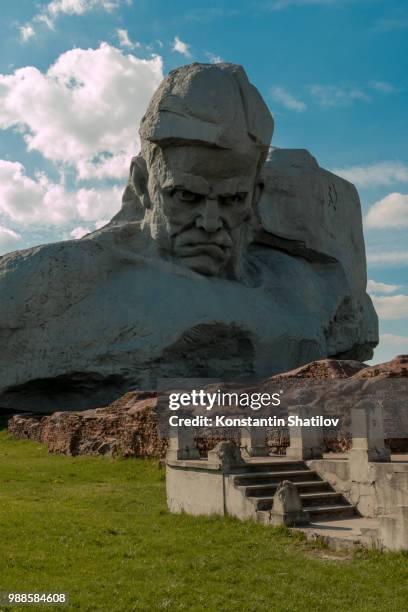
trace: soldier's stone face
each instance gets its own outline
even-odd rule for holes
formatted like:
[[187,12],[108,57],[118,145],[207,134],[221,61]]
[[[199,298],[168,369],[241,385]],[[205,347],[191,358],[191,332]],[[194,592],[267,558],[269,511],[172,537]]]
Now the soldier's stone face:
[[152,205],[152,218],[151,225],[152,237],[156,240],[163,251],[171,255],[194,271],[207,275],[222,275],[232,257],[237,256],[242,228],[251,219],[258,159],[234,152],[201,146],[175,146],[158,150],[149,171],[148,191]]

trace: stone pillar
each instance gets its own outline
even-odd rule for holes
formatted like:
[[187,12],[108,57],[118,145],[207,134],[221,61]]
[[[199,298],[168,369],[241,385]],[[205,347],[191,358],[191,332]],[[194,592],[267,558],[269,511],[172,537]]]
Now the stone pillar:
[[[323,428],[315,426],[306,426],[295,425],[289,427],[290,439],[290,445],[287,450],[286,455],[288,459],[300,460],[319,459],[323,457]],[[289,416],[298,417],[303,420],[307,418],[310,419],[317,414],[316,409],[308,406],[298,405],[290,408],[288,412]]]
[[166,457],[167,460],[180,460],[199,459],[200,457],[199,452],[195,445],[194,436],[194,429],[191,427],[178,426],[176,427],[170,427],[169,432],[169,445]]
[[352,426],[352,449],[350,453],[350,459],[355,461],[382,462],[386,462],[390,461],[390,450],[385,446],[384,439],[384,431],[382,406],[379,401],[364,399],[359,402],[356,407],[352,408],[351,414]]
[[254,457],[264,457],[269,455],[269,450],[266,444],[266,429],[263,427],[241,427],[241,445],[243,456]]

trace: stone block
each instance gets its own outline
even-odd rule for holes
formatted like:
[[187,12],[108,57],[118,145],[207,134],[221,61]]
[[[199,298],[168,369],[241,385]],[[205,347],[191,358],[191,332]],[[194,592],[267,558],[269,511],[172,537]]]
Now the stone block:
[[263,427],[241,427],[241,446],[243,455],[250,457],[263,457],[269,455],[269,449],[266,444],[266,429]]
[[301,499],[295,484],[289,481],[282,481],[278,487],[275,494],[269,522],[274,526],[284,525],[291,526],[303,525],[309,523],[309,517],[308,513],[304,511]]
[[390,461],[390,450],[385,447],[384,436],[383,414],[381,402],[368,399],[363,399],[352,410],[352,433],[353,443],[349,458],[356,464],[363,464],[365,459],[371,462],[373,461],[384,462]]
[[[288,458],[296,460],[306,460],[323,458],[323,431],[321,427],[307,427],[295,425],[290,427],[290,445],[287,450],[286,454]],[[310,418],[317,415],[316,409],[308,406],[299,405],[289,408],[288,414],[292,416],[299,416],[301,419]]]
[[171,427],[169,433],[169,445],[166,457],[167,460],[181,460],[198,459],[200,458],[198,449],[196,447],[194,439],[194,432],[193,428],[189,427],[177,426],[179,427]]
[[408,550],[408,506],[399,506],[395,508],[394,514],[380,517],[379,534],[380,543],[385,549],[395,551],[404,550]]
[[223,471],[227,471],[236,467],[238,467],[244,463],[238,447],[233,441],[220,441],[212,450],[208,452],[208,465],[213,468],[221,469]]

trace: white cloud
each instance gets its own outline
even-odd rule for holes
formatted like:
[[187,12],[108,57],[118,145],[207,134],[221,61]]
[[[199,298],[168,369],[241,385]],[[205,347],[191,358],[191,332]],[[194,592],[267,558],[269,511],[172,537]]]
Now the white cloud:
[[392,293],[401,288],[401,285],[396,285],[379,282],[372,280],[368,280],[367,285],[367,291],[374,293],[383,293],[387,294]]
[[92,231],[92,230],[80,226],[75,228],[70,232],[70,236],[75,239],[79,239],[81,238]]
[[[188,12],[184,15],[184,19],[188,22],[197,22],[201,24],[208,23],[214,20],[221,19],[226,19],[244,14],[246,9],[238,8],[212,7],[207,8],[197,8],[192,10]],[[253,8],[249,6],[250,10]]]
[[125,178],[128,174],[131,158],[135,153],[135,145],[131,143],[126,150],[115,154],[109,154],[101,155],[96,158],[79,160],[76,164],[77,173],[80,180],[87,180],[94,179],[101,180],[107,178]]
[[280,11],[287,8],[294,6],[294,7],[323,6],[329,6],[342,5],[356,3],[360,2],[365,0],[271,0],[262,5],[262,8],[271,11]]
[[132,0],[53,0],[46,5],[43,5],[39,13],[33,17],[31,21],[20,27],[21,40],[26,41],[35,35],[34,25],[39,24],[44,24],[50,29],[54,29],[55,21],[61,14],[70,15],[75,15],[80,16],[94,10],[103,10],[109,13],[117,9],[124,3],[131,5]]
[[394,93],[398,90],[392,84],[386,81],[372,81],[370,84],[371,88],[377,91],[379,91],[383,93]]
[[32,26],[28,24],[20,27],[20,37],[23,42],[27,42],[30,39],[35,36],[35,32]]
[[395,193],[391,193],[372,205],[367,214],[365,220],[367,227],[376,228],[383,228],[387,227],[402,228],[408,226],[408,194]]
[[100,219],[95,222],[95,224],[94,224],[96,229],[99,229],[105,225],[110,221],[110,218],[106,219]]
[[85,13],[96,9],[100,9],[111,12],[119,7],[121,3],[121,0],[52,0],[46,7],[46,12],[54,18],[62,13],[70,15],[71,14],[81,15]]
[[34,67],[21,68],[10,75],[0,75],[0,128],[12,128],[23,134],[29,150],[36,150],[52,162],[63,162],[74,165],[82,178],[122,177],[126,176],[131,155],[136,153],[139,147],[137,127],[150,99],[163,77],[162,59],[157,55],[146,61],[125,53],[103,42],[98,49],[74,49],[62,54],[52,66],[44,73]]
[[404,352],[408,352],[408,336],[402,336],[394,334],[389,333],[385,333],[380,335],[380,342],[386,344],[398,347],[406,347]]
[[306,108],[306,104],[303,102],[297,99],[284,88],[280,86],[276,86],[271,89],[271,96],[274,101],[277,102],[289,110],[293,110],[297,112],[303,112]]
[[86,221],[97,221],[103,217],[107,216],[110,220],[113,215],[117,213],[121,205],[121,197],[123,189],[119,187],[115,187],[108,189],[81,189],[75,193],[75,206],[78,217]]
[[334,169],[333,172],[356,184],[358,187],[367,187],[388,186],[395,182],[408,183],[408,165],[398,161],[384,161],[372,164],[351,166],[347,168]]
[[181,40],[176,36],[174,39],[173,48],[172,46],[173,51],[177,52],[183,55],[188,58],[191,58],[192,56],[190,49],[190,45],[189,45]]
[[124,48],[133,49],[140,48],[141,44],[138,42],[132,42],[126,29],[117,29],[116,31],[118,38],[120,46]]
[[382,251],[378,252],[368,251],[367,256],[367,262],[372,266],[382,267],[397,266],[408,266],[408,251]]
[[383,319],[400,319],[408,317],[408,295],[380,296],[372,295],[371,297],[375,308],[379,317]]
[[211,63],[215,64],[224,62],[223,58],[210,52],[205,52],[205,54],[207,58],[210,62]]
[[320,106],[327,108],[338,106],[347,106],[359,100],[367,102],[370,101],[370,97],[360,89],[356,88],[347,89],[335,86],[312,85],[309,89],[311,95]]
[[360,0],[272,0],[266,3],[263,7],[267,9],[275,11],[282,10],[289,7],[318,6],[329,6],[337,4],[345,4],[349,2],[358,1]]
[[10,229],[0,225],[0,255],[4,254],[18,248],[18,244],[22,239],[21,235],[14,231]]
[[110,218],[105,219],[100,219],[94,222],[94,228],[79,226],[75,228],[70,232],[70,236],[75,239],[79,239],[96,229],[99,229],[106,225],[110,221]]
[[91,222],[96,222],[101,219],[110,218],[120,209],[122,188],[117,187],[102,189],[80,189],[75,192],[70,192],[65,189],[64,185],[51,182],[44,174],[37,174],[34,179],[26,175],[24,167],[21,163],[4,160],[0,160],[0,213],[15,223],[19,223],[22,226],[63,226],[69,222],[80,220]]
[[370,364],[382,363],[390,360],[394,358],[399,354],[408,354],[408,337],[390,333],[385,333],[381,334],[380,333],[379,344],[375,349],[374,358]]

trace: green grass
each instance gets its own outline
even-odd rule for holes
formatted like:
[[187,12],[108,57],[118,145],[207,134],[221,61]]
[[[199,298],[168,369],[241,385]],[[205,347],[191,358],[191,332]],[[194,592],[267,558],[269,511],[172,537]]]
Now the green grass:
[[297,535],[251,523],[211,517],[195,518],[185,515],[171,515],[166,510],[165,475],[152,460],[111,460],[93,457],[50,456],[42,445],[25,441],[14,441],[3,430],[0,434],[0,591],[69,592],[70,602],[66,608],[84,611],[179,610],[302,612],[337,610],[404,612],[408,609],[408,559],[407,555],[359,552],[349,559],[334,555],[328,560],[322,551],[307,544]]

